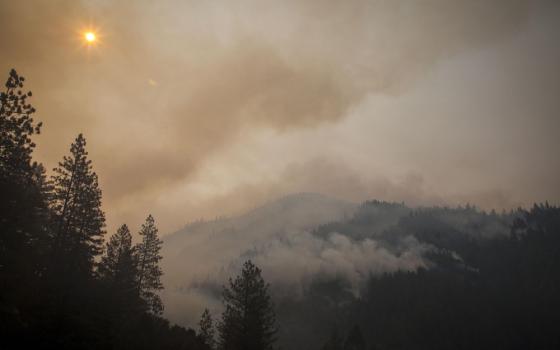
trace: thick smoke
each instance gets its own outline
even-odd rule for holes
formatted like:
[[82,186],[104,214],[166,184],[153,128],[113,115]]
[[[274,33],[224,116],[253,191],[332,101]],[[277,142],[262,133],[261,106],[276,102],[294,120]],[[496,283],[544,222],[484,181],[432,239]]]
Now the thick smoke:
[[356,240],[332,231],[325,237],[314,234],[311,229],[317,225],[350,217],[358,207],[353,204],[314,194],[300,194],[286,197],[268,204],[240,217],[193,224],[165,239],[164,259],[165,281],[166,288],[163,295],[168,317],[175,322],[194,325],[204,307],[209,307],[216,312],[220,311],[221,288],[229,278],[236,275],[245,260],[250,259],[262,268],[265,279],[273,286],[272,291],[275,297],[300,297],[316,278],[332,279],[341,278],[349,283],[349,291],[357,295],[362,285],[370,275],[399,270],[412,270],[427,266],[422,254],[431,248],[409,235],[400,240],[398,248],[390,247],[371,238]]
[[[491,45],[514,36],[523,28],[531,12],[530,1],[493,0],[459,1],[436,0],[416,1],[289,1],[267,2],[249,0],[240,2],[162,1],[109,2],[105,1],[61,1],[5,1],[0,4],[0,68],[5,71],[14,64],[28,79],[36,93],[39,118],[45,121],[44,135],[39,141],[39,157],[50,167],[61,157],[74,135],[81,131],[89,136],[92,157],[105,191],[105,207],[114,218],[138,220],[148,210],[163,211],[153,207],[155,197],[174,192],[192,177],[212,156],[257,130],[270,129],[282,134],[340,121],[368,95],[396,95],[408,90],[439,62],[471,50]],[[98,28],[101,44],[89,51],[80,46],[79,31],[91,23]]]

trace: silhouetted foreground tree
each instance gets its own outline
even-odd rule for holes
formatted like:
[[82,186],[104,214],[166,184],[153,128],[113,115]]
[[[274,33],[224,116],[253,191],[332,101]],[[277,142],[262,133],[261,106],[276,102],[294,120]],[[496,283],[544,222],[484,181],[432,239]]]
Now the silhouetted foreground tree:
[[262,278],[260,269],[249,260],[244,263],[241,273],[234,281],[230,279],[228,287],[224,287],[223,296],[225,309],[222,315],[222,320],[218,326],[219,334],[219,349],[226,350],[269,350],[273,348],[276,333],[275,316],[272,302],[268,292],[269,286]]
[[157,235],[158,231],[153,217],[149,214],[139,233],[143,241],[136,246],[136,252],[138,263],[137,290],[139,294],[146,304],[149,311],[153,312],[154,314],[159,315],[163,312],[163,305],[160,298],[156,293],[161,290],[163,286],[160,280],[162,273],[159,262],[162,258],[160,253],[162,242]]
[[22,90],[25,79],[17,74],[15,70],[11,70],[4,91],[0,92],[0,313],[0,330],[7,332],[15,332],[22,316],[38,303],[37,291],[40,284],[40,277],[44,272],[47,231],[48,209],[45,193],[47,189],[43,166],[32,161],[32,153],[35,146],[30,137],[40,132],[41,123],[35,123],[32,117],[36,110],[26,101],[32,94]]
[[47,231],[46,224],[48,217],[48,205],[44,194],[47,190],[43,166],[32,161],[32,153],[35,146],[30,137],[40,132],[41,123],[35,123],[32,116],[36,111],[27,100],[33,94],[22,90],[25,79],[17,74],[15,70],[11,70],[4,90],[0,92],[0,311],[2,315],[0,322],[0,329],[7,329],[20,317],[20,313],[29,308],[37,302],[36,293],[40,276],[44,268],[44,257]]
[[106,253],[102,258],[105,218],[101,206],[101,193],[97,177],[87,156],[85,138],[80,133],[71,147],[70,152],[55,170],[51,182],[47,182],[42,165],[32,162],[33,143],[31,137],[39,132],[41,124],[35,124],[31,116],[36,110],[26,101],[32,94],[22,92],[24,79],[12,69],[0,100],[0,349],[38,348],[75,349],[210,349],[194,331],[171,325],[160,317],[162,307],[157,292],[162,289],[159,249],[161,245],[153,218],[149,216],[141,232],[144,241],[133,247],[131,233],[126,225],[121,226],[106,245]]
[[64,156],[63,160],[55,170],[52,178],[53,188],[51,204],[52,210],[53,251],[54,270],[55,274],[69,280],[75,281],[76,279],[93,277],[95,259],[102,251],[105,222],[105,217],[101,207],[101,192],[99,188],[97,175],[92,169],[91,160],[87,159],[86,140],[80,133],[71,147],[69,156]]
[[137,263],[135,253],[132,244],[132,237],[129,228],[124,223],[110,239],[106,247],[106,254],[102,257],[98,272],[101,278],[113,287],[118,294],[128,298],[133,298],[136,293]]

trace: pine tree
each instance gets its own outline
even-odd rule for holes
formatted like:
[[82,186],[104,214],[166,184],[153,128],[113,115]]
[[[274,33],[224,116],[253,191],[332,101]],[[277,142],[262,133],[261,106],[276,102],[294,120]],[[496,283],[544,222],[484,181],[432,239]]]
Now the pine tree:
[[71,277],[77,275],[88,277],[93,276],[95,259],[102,252],[105,221],[104,213],[101,208],[101,194],[96,173],[92,169],[91,161],[87,157],[88,153],[85,149],[86,140],[80,133],[71,146],[70,156],[65,156],[58,167],[54,169],[55,174],[52,179],[53,185],[52,203],[53,217],[52,227],[53,233],[53,251],[57,264],[56,268],[58,272],[62,272]]
[[[45,224],[48,218],[48,209],[46,194],[48,188],[45,179],[43,166],[32,161],[32,153],[35,147],[31,137],[40,133],[41,123],[35,123],[32,116],[36,111],[27,99],[33,95],[22,90],[25,79],[12,69],[5,85],[5,90],[0,93],[0,303],[17,303],[16,299],[23,301],[30,299],[36,287],[37,278],[41,275],[46,235]],[[1,304],[0,309],[5,309]]]
[[30,138],[35,134],[39,134],[42,123],[35,124],[32,116],[35,112],[34,107],[27,103],[27,98],[33,96],[31,92],[24,93],[23,88],[24,77],[18,75],[16,71],[12,69],[9,77],[5,85],[6,90],[0,94],[0,170],[2,175],[8,175],[20,181],[25,181],[33,172],[36,163],[32,163],[32,155],[35,145]]
[[129,294],[135,290],[137,269],[136,258],[132,244],[132,237],[129,228],[124,223],[110,239],[106,246],[106,252],[101,260],[98,271],[101,278],[110,283],[120,292],[125,294]]
[[149,214],[139,233],[142,238],[142,242],[137,245],[135,249],[136,250],[138,265],[137,288],[138,295],[144,300],[149,311],[157,315],[163,314],[163,305],[157,292],[163,289],[161,281],[162,271],[159,262],[162,258],[160,253],[162,242],[158,237],[158,231],[153,217]]
[[268,350],[273,348],[276,333],[275,320],[275,315],[272,302],[268,292],[269,286],[261,276],[261,270],[250,261],[244,263],[241,275],[237,276],[235,280],[229,280],[229,287],[224,287],[223,296],[225,307],[220,324],[218,325],[219,337],[219,348],[223,350]]
[[201,317],[199,324],[199,334],[205,344],[211,349],[215,349],[215,338],[213,320],[211,315],[208,309],[205,309]]

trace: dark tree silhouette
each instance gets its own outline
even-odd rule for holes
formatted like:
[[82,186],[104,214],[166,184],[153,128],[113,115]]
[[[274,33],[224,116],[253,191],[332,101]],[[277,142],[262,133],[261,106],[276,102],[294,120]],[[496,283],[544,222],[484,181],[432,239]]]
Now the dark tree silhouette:
[[199,334],[205,344],[211,349],[215,349],[215,334],[213,320],[211,315],[208,309],[205,309],[203,313],[199,322]]
[[100,277],[114,286],[117,292],[130,296],[136,292],[137,267],[136,256],[132,244],[132,237],[127,225],[122,225],[110,239],[106,246],[106,253],[102,258],[98,269]]
[[64,156],[63,160],[55,170],[52,180],[54,186],[52,199],[53,221],[53,250],[56,263],[55,270],[71,278],[86,277],[93,277],[95,259],[102,251],[105,222],[105,217],[101,207],[101,191],[98,185],[98,179],[96,173],[92,169],[91,160],[87,159],[86,140],[81,133],[72,144],[69,156]]
[[35,123],[32,117],[36,110],[27,102],[32,93],[22,91],[24,79],[15,70],[11,70],[4,91],[0,91],[0,329],[21,326],[21,314],[37,300],[39,279],[44,269],[43,257],[45,253],[48,213],[47,196],[48,188],[45,179],[43,166],[32,161],[32,153],[35,147],[31,137],[40,132],[41,123]]
[[0,168],[3,175],[9,175],[19,180],[23,180],[28,178],[36,164],[32,162],[32,155],[35,145],[30,138],[35,134],[39,134],[42,123],[35,124],[32,115],[36,112],[33,106],[28,103],[27,99],[32,96],[32,92],[25,93],[22,89],[25,80],[23,76],[19,76],[16,71],[12,69],[9,77],[5,85],[5,90],[0,93]]
[[273,348],[276,333],[275,316],[273,305],[268,291],[269,287],[261,276],[261,270],[250,261],[244,263],[241,273],[235,280],[229,279],[229,287],[224,287],[223,298],[225,309],[222,315],[222,320],[218,326],[219,334],[219,348],[223,350],[268,350]]
[[135,248],[137,256],[138,266],[137,289],[138,293],[147,305],[148,310],[157,315],[163,314],[163,305],[157,292],[164,288],[161,282],[162,271],[159,262],[162,258],[160,253],[162,242],[158,237],[158,231],[153,217],[149,214],[139,233],[142,238],[142,242],[138,244]]

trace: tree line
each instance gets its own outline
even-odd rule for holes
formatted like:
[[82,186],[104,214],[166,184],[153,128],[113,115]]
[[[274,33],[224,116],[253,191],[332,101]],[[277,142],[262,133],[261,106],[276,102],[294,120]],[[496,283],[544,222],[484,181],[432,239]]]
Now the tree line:
[[[32,137],[40,133],[42,124],[34,120],[35,109],[29,101],[33,93],[23,90],[25,79],[12,69],[0,95],[0,341],[3,349],[34,347],[65,349],[271,349],[274,341],[275,325],[273,306],[259,268],[249,261],[245,263],[241,274],[224,289],[224,311],[221,321],[215,326],[208,311],[202,315],[200,332],[170,324],[162,317],[163,305],[159,292],[163,289],[160,250],[162,244],[154,218],[149,214],[139,231],[140,242],[134,245],[130,228],[124,223],[106,242],[105,215],[102,209],[102,192],[87,151],[85,137],[80,133],[49,178],[43,166],[33,160],[34,143]],[[215,328],[219,332],[215,340]]]

